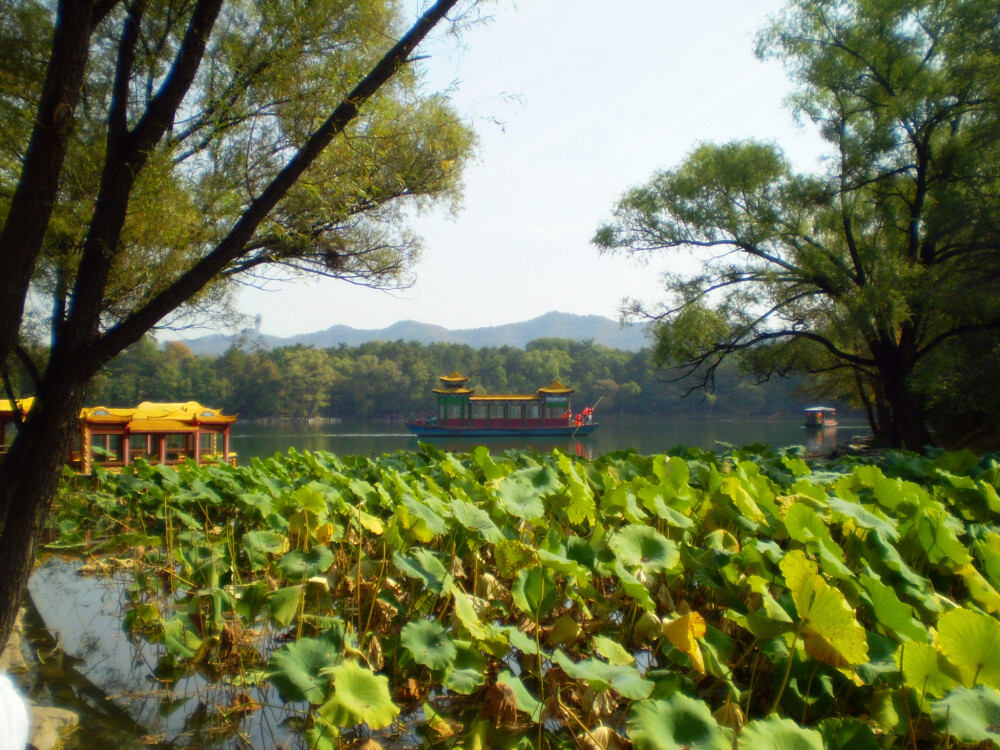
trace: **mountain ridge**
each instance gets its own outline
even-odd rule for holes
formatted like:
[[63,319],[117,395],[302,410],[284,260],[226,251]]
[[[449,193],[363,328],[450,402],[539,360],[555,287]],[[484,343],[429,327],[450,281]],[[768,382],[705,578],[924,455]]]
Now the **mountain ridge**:
[[475,348],[509,346],[522,348],[530,341],[541,338],[559,338],[591,342],[627,351],[636,351],[648,345],[647,333],[648,323],[623,325],[601,315],[581,315],[552,311],[526,321],[478,328],[452,329],[411,320],[399,321],[381,329],[360,329],[338,324],[323,330],[287,337],[266,335],[252,329],[233,335],[211,334],[182,342],[196,355],[219,356],[236,343],[244,350],[262,349],[267,350],[300,344],[322,349],[343,346],[356,346],[373,341],[414,341],[424,344],[443,343],[466,344]]

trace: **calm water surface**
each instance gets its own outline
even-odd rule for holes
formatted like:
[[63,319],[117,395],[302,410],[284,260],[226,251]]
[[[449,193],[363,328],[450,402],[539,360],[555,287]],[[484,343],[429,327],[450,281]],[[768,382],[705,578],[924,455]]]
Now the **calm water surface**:
[[[494,453],[513,448],[531,448],[542,452],[554,449],[588,458],[595,458],[605,453],[632,448],[643,454],[661,453],[679,445],[718,449],[721,442],[742,446],[762,442],[777,447],[801,444],[813,453],[829,453],[837,445],[868,432],[867,425],[859,420],[847,420],[838,428],[806,430],[801,419],[693,420],[634,417],[601,416],[601,427],[587,438],[546,437],[534,438],[422,438],[445,450],[463,452],[484,444]],[[399,421],[367,421],[331,424],[283,423],[273,424],[238,422],[233,427],[232,446],[239,456],[240,463],[246,463],[253,457],[267,457],[290,448],[328,451],[342,455],[376,455],[403,450],[418,450],[418,441]]]

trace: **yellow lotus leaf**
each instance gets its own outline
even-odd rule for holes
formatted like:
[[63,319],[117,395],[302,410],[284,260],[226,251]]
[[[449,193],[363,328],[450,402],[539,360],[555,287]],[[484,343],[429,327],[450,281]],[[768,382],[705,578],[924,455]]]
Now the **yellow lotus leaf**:
[[836,667],[867,663],[868,659],[868,648],[865,630],[856,620],[854,611],[839,590],[829,585],[818,573],[818,565],[807,558],[802,550],[795,550],[786,554],[780,565],[799,615],[806,650],[813,658]]
[[677,649],[689,655],[693,668],[703,675],[706,673],[703,656],[697,638],[703,637],[706,632],[706,622],[698,612],[691,612],[674,620],[663,623],[663,633]]
[[990,613],[997,613],[1000,609],[1000,595],[989,582],[971,563],[964,566],[957,571],[964,580],[968,591],[974,600]]

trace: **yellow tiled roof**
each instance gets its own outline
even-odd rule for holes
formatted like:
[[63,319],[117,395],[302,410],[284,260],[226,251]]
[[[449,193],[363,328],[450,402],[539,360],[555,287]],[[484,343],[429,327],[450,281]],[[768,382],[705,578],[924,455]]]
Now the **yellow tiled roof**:
[[470,397],[470,401],[540,401],[540,397],[534,394],[485,394]]
[[446,382],[466,382],[469,378],[463,375],[456,370],[453,370],[449,375],[441,376],[440,375],[439,379]]
[[572,393],[575,389],[564,386],[556,377],[549,386],[538,389],[539,393],[557,394],[566,393]]

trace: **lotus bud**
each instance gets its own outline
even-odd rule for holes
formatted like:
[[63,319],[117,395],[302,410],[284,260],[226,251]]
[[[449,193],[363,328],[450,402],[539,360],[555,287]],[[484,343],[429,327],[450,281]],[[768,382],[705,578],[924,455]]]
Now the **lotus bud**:
[[720,725],[731,727],[738,734],[745,723],[745,717],[739,705],[733,702],[730,696],[727,702],[713,713],[714,718],[718,721]]

